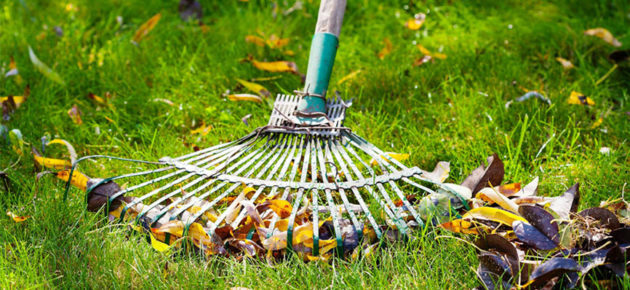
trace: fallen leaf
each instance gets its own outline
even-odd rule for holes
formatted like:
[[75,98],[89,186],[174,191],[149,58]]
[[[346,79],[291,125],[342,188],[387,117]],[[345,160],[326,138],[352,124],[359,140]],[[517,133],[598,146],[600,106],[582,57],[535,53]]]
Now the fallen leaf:
[[[579,271],[579,265],[575,260],[568,258],[555,257],[546,261],[534,269],[530,276],[530,280],[525,286],[532,288],[534,288],[546,285],[549,281],[556,277],[563,275],[567,273]],[[568,286],[567,286],[567,288],[573,288]]]
[[388,54],[390,54],[393,48],[393,46],[391,42],[388,38],[384,38],[383,42],[385,46],[379,51],[377,55],[379,59],[383,60]]
[[[87,210],[93,212],[98,212],[102,207],[106,207],[108,203],[108,200],[116,194],[121,191],[120,187],[115,181],[110,181],[103,183],[99,184],[103,179],[94,178],[93,179],[89,179],[86,186],[89,190],[87,197]],[[118,209],[122,204],[125,195],[120,195],[111,201],[109,208],[110,212]],[[96,187],[93,187],[98,184]]]
[[611,32],[604,28],[599,27],[601,28],[595,28],[586,30],[584,33],[585,35],[594,36],[599,38],[603,40],[613,46],[618,47],[622,46],[622,43],[617,40],[612,34]]
[[[410,155],[411,154],[405,153],[385,152],[385,155],[386,155],[398,161],[402,161],[408,159]],[[374,158],[371,159],[370,163],[373,167],[379,164],[379,162],[386,162],[384,161],[390,162],[388,158],[387,157],[383,155],[381,155],[379,161],[378,161]]]
[[210,124],[206,126],[205,123],[202,123],[199,127],[195,129],[190,131],[190,134],[199,134],[202,136],[206,136],[213,128],[214,127]]
[[142,40],[154,29],[156,25],[159,21],[161,17],[161,13],[158,13],[152,17],[147,21],[140,26],[136,31],[132,39],[133,42],[138,43]]
[[17,223],[22,222],[29,218],[31,216],[19,216],[15,214],[8,210],[6,214],[10,217]]
[[37,165],[47,168],[59,170],[63,170],[68,169],[72,167],[72,163],[68,160],[57,159],[51,158],[42,157],[35,149],[36,148],[32,148],[32,151],[33,157]]
[[289,43],[289,39],[287,38],[280,38],[274,34],[272,34],[266,42],[269,47],[273,49],[280,48],[287,45]]
[[432,58],[442,59],[442,60],[447,58],[448,57],[444,54],[440,53],[433,53],[420,44],[416,44],[417,47],[423,55],[428,56],[429,56]]
[[360,69],[353,71],[340,79],[337,83],[338,86],[345,82],[355,78],[358,74],[362,72],[362,70]]
[[180,16],[183,21],[196,20],[201,21],[203,14],[203,10],[201,5],[198,1],[192,0],[180,0],[179,4],[178,9]]
[[170,246],[156,239],[153,234],[149,234],[151,242],[151,246],[156,250],[159,252],[165,252],[169,250],[170,248]]
[[65,146],[68,151],[70,158],[71,163],[73,163],[75,162],[77,158],[77,154],[76,151],[72,145],[67,141],[63,139],[54,139],[46,143],[46,147],[47,146],[55,144],[61,144]]
[[423,177],[437,183],[441,183],[447,179],[449,175],[450,169],[450,163],[445,161],[440,161],[435,167],[433,171],[429,172],[423,171],[421,175]]
[[425,21],[426,17],[427,16],[423,13],[419,13],[415,15],[414,14],[414,18],[409,20],[406,22],[405,23],[405,27],[409,28],[411,30],[416,30],[420,29]]
[[266,43],[264,39],[258,36],[252,35],[248,35],[244,38],[246,42],[254,44],[258,46],[263,47],[267,44]]
[[268,200],[266,201],[262,204],[257,207],[257,208],[259,212],[263,212],[267,209],[269,209],[273,211],[279,216],[283,219],[289,217],[292,211],[292,207],[290,203],[285,200],[278,199],[274,200]]
[[561,57],[556,57],[556,61],[557,61],[562,65],[564,69],[570,69],[574,68],[574,65],[568,60]]
[[572,91],[569,98],[567,99],[568,104],[585,105],[593,105],[596,103],[589,97],[588,97],[581,93],[574,91]]
[[232,101],[251,101],[259,103],[263,102],[262,101],[261,97],[257,96],[258,95],[246,94],[231,94],[227,96],[228,99]]
[[519,214],[523,217],[533,226],[556,244],[560,244],[559,233],[559,229],[558,224],[553,216],[547,211],[540,206],[532,205],[521,205],[518,209]]
[[263,86],[256,83],[250,82],[240,79],[236,79],[239,83],[249,90],[260,95],[261,96],[265,97],[269,97],[271,95],[269,91],[264,87]]
[[41,73],[47,78],[61,85],[65,85],[65,81],[61,78],[61,76],[51,69],[51,68],[41,61],[38,58],[33,51],[30,46],[28,48],[29,52],[29,56],[31,61],[37,70]]
[[297,66],[294,62],[286,61],[282,61],[264,62],[258,61],[250,57],[250,58],[246,59],[251,62],[253,66],[260,70],[271,72],[288,72],[300,75]]
[[489,202],[493,202],[496,203],[503,208],[513,212],[515,212],[520,208],[516,203],[505,196],[505,195],[501,194],[493,188],[487,187],[481,190],[477,193],[476,198]]
[[423,56],[415,60],[413,64],[415,66],[420,66],[432,60],[432,57],[428,55],[423,55]]
[[81,118],[81,114],[82,114],[77,105],[75,104],[69,109],[67,113],[73,122],[78,125],[81,125],[83,122]]
[[2,108],[2,114],[3,120],[7,121],[10,119],[10,115],[26,101],[30,94],[30,87],[31,86],[27,85],[22,96],[12,96],[10,95],[6,97],[0,97],[0,104]]
[[489,187],[488,183],[494,186],[500,185],[503,180],[504,174],[504,164],[495,152],[493,155],[487,158],[488,166],[481,165],[477,168],[463,181],[461,185],[467,187],[471,189],[473,194],[475,194],[480,190],[485,187]]
[[527,245],[536,249],[543,250],[551,250],[557,247],[557,244],[546,236],[533,226],[529,224],[524,221],[516,220],[511,225],[516,236],[517,236],[518,240]]
[[[89,177],[88,177],[82,173],[76,170],[74,170],[72,176],[71,183],[72,185],[77,187],[82,190],[85,191],[87,190],[87,184],[89,180]],[[70,174],[70,170],[64,170],[57,172],[56,177],[66,182],[69,180]]]
[[585,218],[589,218],[594,220],[598,222],[602,227],[607,228],[611,230],[615,230],[621,226],[619,220],[615,214],[610,211],[606,209],[597,207],[593,207],[579,212],[578,215],[579,215]]
[[520,221],[527,222],[524,218],[512,213],[505,210],[500,209],[491,207],[481,207],[472,209],[464,214],[461,218],[473,218],[485,220],[489,220],[501,223],[512,227],[513,221]]
[[456,219],[451,221],[440,224],[439,227],[440,227],[455,233],[472,234],[476,234],[474,235],[480,234],[479,227],[483,228],[483,225],[479,225],[470,220],[462,219]]
[[[7,132],[9,143],[10,144],[13,151],[17,154],[21,156],[23,155],[24,144],[28,144],[23,140],[22,132],[18,129],[13,129]],[[0,132],[3,132],[8,129],[5,128],[7,127],[2,126]]]
[[579,190],[579,183],[577,183],[570,188],[562,195],[556,198],[550,203],[549,208],[552,210],[562,219],[568,220],[570,218],[570,214],[577,212],[580,197]]

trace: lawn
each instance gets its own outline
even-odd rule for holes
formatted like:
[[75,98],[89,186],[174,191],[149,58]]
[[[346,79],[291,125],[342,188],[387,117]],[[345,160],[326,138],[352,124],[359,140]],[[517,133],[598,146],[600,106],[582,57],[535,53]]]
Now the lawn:
[[[247,259],[239,262],[228,258],[173,257],[153,250],[145,238],[85,210],[85,194],[73,188],[66,203],[63,199],[65,183],[48,174],[38,178],[29,146],[42,150],[41,137],[65,139],[74,145],[79,156],[100,154],[147,160],[180,155],[241,137],[266,124],[273,104],[273,95],[260,103],[229,101],[225,93],[249,93],[235,79],[256,80],[273,94],[290,94],[303,85],[300,75],[259,71],[246,59],[294,61],[305,74],[310,43],[316,20],[318,1],[303,1],[301,9],[291,1],[203,1],[203,24],[181,21],[176,1],[46,1],[22,0],[0,2],[0,97],[22,94],[28,83],[31,96],[2,123],[9,129],[19,129],[26,143],[22,158],[2,139],[0,143],[0,166],[11,186],[0,186],[0,204],[4,210],[31,217],[19,224],[7,216],[0,218],[0,288],[124,288],[234,287],[265,288],[470,288],[479,284],[474,271],[478,262],[474,248],[451,237],[455,235],[433,227],[426,233],[415,232],[416,239],[387,248],[367,258],[352,262],[336,259],[329,263],[305,263],[296,258],[269,266],[264,260]],[[539,194],[554,197],[579,182],[582,195],[581,209],[596,205],[603,200],[622,197],[630,176],[630,71],[627,62],[616,67],[607,57],[613,50],[630,48],[630,1],[355,1],[349,0],[330,89],[353,101],[344,125],[386,151],[411,153],[405,164],[431,170],[439,160],[451,162],[450,182],[459,183],[493,151],[505,162],[505,182],[528,182],[538,175],[541,179]],[[81,170],[94,178],[136,171],[136,167],[123,163],[99,161],[82,163]],[[246,42],[246,35],[269,37],[274,34],[290,42],[279,50]],[[585,30],[598,27],[607,28],[623,45],[617,48],[596,37],[584,35]],[[66,83],[39,72],[29,57],[29,48]],[[132,42],[139,27],[159,12],[162,19],[141,40]],[[425,24],[415,32],[403,24],[420,12],[427,14]],[[572,90],[592,98],[593,105],[568,104]],[[551,100],[549,104],[535,98],[507,104],[532,89]],[[416,45],[445,55],[417,65],[423,54]],[[74,123],[67,112],[75,105],[81,112],[82,124]],[[14,57],[20,76],[3,77],[10,69],[10,57]],[[89,93],[108,98],[111,106],[103,106],[88,97]],[[46,155],[59,156],[65,152],[63,146],[47,148]],[[190,132],[204,124],[213,126],[207,135]],[[566,70],[555,58],[568,59],[575,67]],[[360,71],[341,83],[342,77]]]

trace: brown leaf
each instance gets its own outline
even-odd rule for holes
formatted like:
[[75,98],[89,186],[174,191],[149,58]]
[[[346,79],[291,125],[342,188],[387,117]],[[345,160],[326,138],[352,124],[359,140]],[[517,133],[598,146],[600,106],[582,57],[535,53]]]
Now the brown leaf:
[[557,244],[560,242],[559,235],[559,228],[557,223],[552,215],[544,209],[542,207],[529,205],[521,205],[517,211],[533,226],[546,236]]
[[603,208],[594,207],[582,211],[577,214],[581,216],[591,218],[600,222],[601,227],[607,228],[611,230],[614,230],[620,227],[620,224],[618,219],[612,212],[608,210]]
[[[120,186],[116,182],[110,181],[99,185],[92,189],[88,194],[87,209],[92,212],[96,212],[102,208],[107,206],[107,202],[109,198],[113,196],[121,190]],[[111,202],[110,206],[109,211],[113,211],[122,205],[123,198],[124,194],[116,198]],[[101,179],[90,179],[87,183],[87,187],[89,188],[102,181]]]
[[485,187],[489,187],[489,183],[493,186],[500,185],[503,180],[504,174],[504,165],[496,153],[487,158],[488,164],[487,166],[481,165],[477,168],[463,181],[461,185],[469,188],[472,190],[472,194],[476,194],[480,190]]

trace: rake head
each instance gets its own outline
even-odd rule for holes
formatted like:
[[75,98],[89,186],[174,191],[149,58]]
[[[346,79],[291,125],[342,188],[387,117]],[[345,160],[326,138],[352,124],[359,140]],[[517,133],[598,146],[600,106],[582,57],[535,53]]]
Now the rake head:
[[[158,168],[104,179],[94,180],[88,186],[88,200],[106,197],[109,211],[122,204],[113,215],[123,221],[133,218],[147,230],[159,229],[175,222],[183,224],[184,233],[189,232],[192,224],[200,224],[214,247],[210,251],[214,253],[225,252],[220,246],[225,238],[226,228],[235,232],[263,216],[265,221],[241,233],[250,239],[257,233],[261,241],[280,236],[285,242],[264,247],[268,250],[283,249],[300,249],[300,239],[296,239],[296,231],[306,227],[313,245],[302,251],[312,251],[313,256],[319,255],[320,241],[335,239],[338,254],[346,253],[367,235],[373,240],[380,240],[389,227],[395,229],[403,236],[407,236],[410,228],[423,227],[430,214],[409,200],[408,196],[436,194],[429,186],[450,192],[452,205],[463,205],[463,199],[453,190],[417,167],[407,167],[364,139],[342,126],[348,104],[338,98],[327,102],[327,126],[302,126],[294,124],[288,116],[294,116],[300,97],[279,95],[268,125],[257,129],[243,138],[175,158],[165,157],[154,163]],[[266,200],[282,200],[290,204],[288,213],[282,215],[266,206],[253,208],[253,202],[262,203]],[[170,232],[166,231],[165,242],[170,244]],[[118,188],[117,183],[126,184],[124,189]]]

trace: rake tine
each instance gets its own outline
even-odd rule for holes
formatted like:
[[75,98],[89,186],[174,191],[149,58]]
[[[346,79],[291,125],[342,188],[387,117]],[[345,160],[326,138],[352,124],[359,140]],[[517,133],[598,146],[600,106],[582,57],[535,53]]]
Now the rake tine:
[[[343,244],[341,232],[339,223],[340,221],[337,210],[332,197],[332,192],[328,189],[324,190],[328,204],[333,223],[333,227],[335,232],[337,243],[337,249],[339,256],[343,256]],[[317,139],[317,155],[319,163],[320,169],[321,169],[320,173],[324,184],[329,184],[326,170],[325,162],[322,150],[322,146],[319,139]]]

